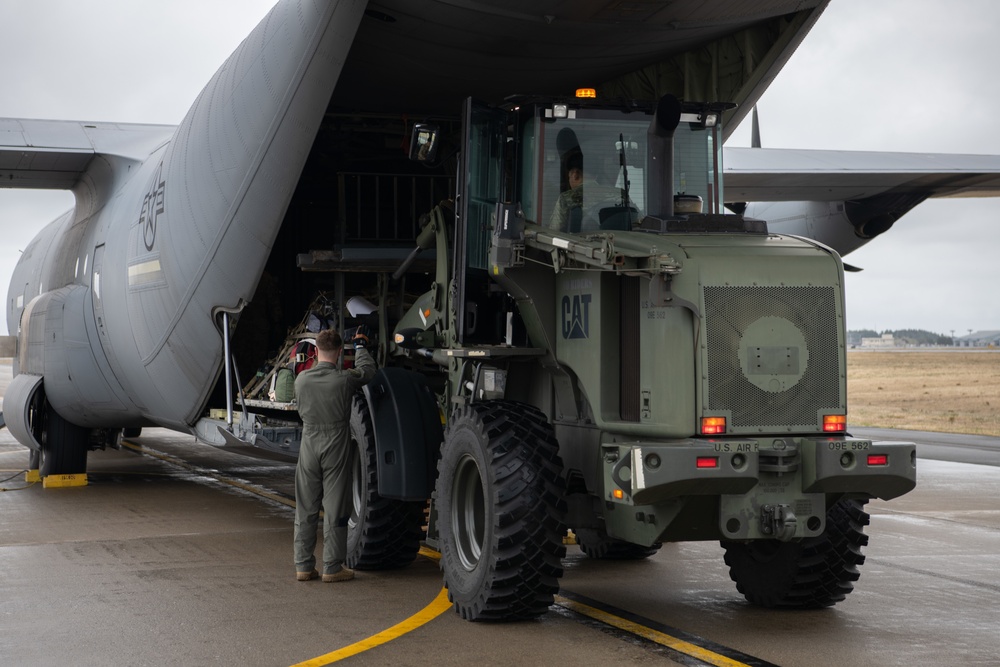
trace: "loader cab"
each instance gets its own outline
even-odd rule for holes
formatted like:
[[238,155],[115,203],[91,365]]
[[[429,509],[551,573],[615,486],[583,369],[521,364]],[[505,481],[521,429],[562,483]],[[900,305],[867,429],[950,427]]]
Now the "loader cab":
[[[486,270],[490,235],[499,203],[519,204],[527,222],[569,233],[589,233],[633,229],[647,213],[661,213],[656,203],[661,196],[679,202],[677,213],[722,213],[722,112],[735,105],[679,103],[680,117],[670,145],[672,167],[667,170],[653,168],[664,161],[661,142],[649,141],[655,105],[649,102],[605,103],[592,99],[512,98],[502,107],[487,106],[470,99],[465,102],[460,172],[460,216],[467,222],[455,262]],[[411,156],[426,146],[430,133],[415,133]],[[657,173],[669,174],[658,180]]]
[[[456,211],[458,223],[453,246],[454,290],[476,298],[461,299],[457,305],[456,343],[496,341],[500,331],[492,322],[479,319],[476,313],[496,311],[495,305],[485,309],[478,303],[494,294],[489,288],[490,248],[503,207],[515,207],[527,223],[571,235],[634,230],[648,213],[663,215],[662,200],[670,200],[669,213],[722,213],[722,111],[734,105],[675,102],[679,114],[670,142],[655,139],[651,129],[657,104],[633,101],[611,104],[592,99],[511,98],[500,108],[467,99],[464,104]],[[417,160],[436,149],[437,135],[433,127],[421,127],[413,135],[410,156]],[[684,209],[672,205],[674,201],[685,203]]]
[[707,105],[681,104],[681,119],[673,138],[674,167],[672,177],[657,183],[653,162],[661,160],[656,143],[649,140],[653,106],[645,102],[611,106],[590,100],[567,102],[543,102],[515,112],[519,122],[514,140],[517,151],[516,200],[521,203],[527,220],[550,229],[571,233],[587,233],[632,230],[646,214],[657,212],[654,195],[660,194],[687,202],[701,200],[702,209],[689,212],[721,213],[722,182],[720,113]]

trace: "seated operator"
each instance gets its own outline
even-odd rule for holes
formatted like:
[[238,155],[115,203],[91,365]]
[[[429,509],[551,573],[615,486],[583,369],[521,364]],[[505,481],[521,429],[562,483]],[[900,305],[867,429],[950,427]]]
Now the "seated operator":
[[549,223],[550,228],[564,232],[594,231],[601,228],[601,210],[621,211],[626,204],[637,212],[631,214],[633,223],[639,220],[638,208],[627,198],[624,190],[618,187],[599,184],[596,180],[584,178],[583,157],[582,152],[576,151],[568,157],[566,163],[569,188],[561,193],[557,201]]

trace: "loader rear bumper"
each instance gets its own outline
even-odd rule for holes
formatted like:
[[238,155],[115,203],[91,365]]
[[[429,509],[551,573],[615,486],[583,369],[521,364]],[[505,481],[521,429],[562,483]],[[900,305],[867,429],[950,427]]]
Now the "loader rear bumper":
[[903,495],[913,489],[916,483],[916,447],[914,443],[902,442],[875,441],[848,437],[815,439],[808,441],[815,447],[814,456],[803,456],[802,476],[803,490],[810,493],[863,493],[869,496],[887,500]]
[[915,444],[899,442],[879,442],[846,436],[842,437],[777,437],[703,440],[690,439],[668,443],[643,442],[606,444],[602,446],[605,500],[630,505],[650,505],[684,496],[727,495],[749,494],[763,484],[802,494],[849,493],[885,499],[895,498],[914,488],[916,479]]

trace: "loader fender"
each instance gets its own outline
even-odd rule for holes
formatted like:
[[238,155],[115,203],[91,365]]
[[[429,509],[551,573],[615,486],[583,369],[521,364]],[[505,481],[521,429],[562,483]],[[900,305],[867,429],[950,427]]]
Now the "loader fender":
[[378,492],[382,497],[403,500],[422,500],[430,497],[435,481],[437,457],[443,437],[440,414],[435,398],[421,374],[399,368],[380,369],[363,390],[371,412],[375,435],[378,475]]

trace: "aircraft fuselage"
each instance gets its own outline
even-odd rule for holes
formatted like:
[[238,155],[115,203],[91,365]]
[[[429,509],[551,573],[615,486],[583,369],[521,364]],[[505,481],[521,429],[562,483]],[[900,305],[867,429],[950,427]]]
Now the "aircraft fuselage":
[[38,424],[32,425],[28,403],[41,385],[48,408],[80,427],[121,427],[153,423],[184,430],[197,420],[223,364],[222,312],[239,313],[254,293],[362,14],[364,2],[280,2],[215,74],[176,130],[140,159],[98,151],[75,188],[76,207],[46,227],[24,252],[13,275],[7,313],[9,330],[19,338],[15,377],[3,407],[14,434],[38,441]]

